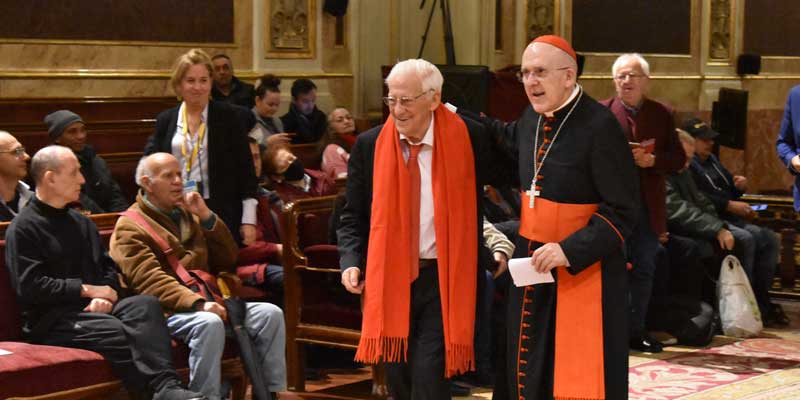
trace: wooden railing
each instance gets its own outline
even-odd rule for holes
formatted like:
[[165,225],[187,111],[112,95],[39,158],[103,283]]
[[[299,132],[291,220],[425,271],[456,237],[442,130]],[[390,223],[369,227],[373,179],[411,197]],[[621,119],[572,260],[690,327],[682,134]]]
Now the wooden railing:
[[798,228],[800,228],[800,219],[793,207],[793,197],[783,196],[759,195],[745,195],[742,199],[750,204],[767,204],[766,210],[759,211],[754,223],[763,226],[769,227],[780,236],[780,250],[778,271],[776,275],[776,281],[773,285],[771,292],[773,296],[800,299],[800,282],[798,273],[800,268],[800,243],[798,243]]

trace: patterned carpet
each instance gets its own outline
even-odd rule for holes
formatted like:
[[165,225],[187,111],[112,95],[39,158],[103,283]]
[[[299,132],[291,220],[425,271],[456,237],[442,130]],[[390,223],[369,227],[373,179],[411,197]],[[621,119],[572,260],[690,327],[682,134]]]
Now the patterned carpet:
[[[781,329],[766,329],[759,337],[742,340],[718,335],[709,347],[701,349],[679,346],[667,346],[664,352],[657,354],[632,353],[630,357],[629,400],[788,400],[800,399],[800,303],[781,302],[792,322],[789,327]],[[458,399],[491,399],[491,390],[474,390],[472,397],[461,397]],[[669,336],[659,335],[659,339],[669,339]]]
[[788,327],[781,329],[767,329],[757,338],[741,340],[720,336],[715,339],[711,346],[704,349],[697,349],[673,346],[658,355],[632,354],[630,361],[630,400],[662,400],[685,399],[689,400],[724,399],[772,400],[800,398],[800,303],[784,302],[783,306],[793,323]]
[[[781,400],[800,399],[800,302],[785,302],[781,303],[792,322],[790,326],[782,329],[766,329],[759,337],[743,340],[722,336],[716,336],[710,346],[701,349],[681,346],[667,346],[664,352],[656,354],[634,353],[630,355],[629,400]],[[281,399],[307,399],[345,400],[368,399],[371,386],[369,370],[365,369],[341,371],[339,375],[329,370],[331,379],[321,382],[309,382],[308,393],[283,393]],[[457,397],[453,399],[492,399],[491,389],[474,388],[470,397]],[[667,334],[655,335],[662,341],[671,339]]]

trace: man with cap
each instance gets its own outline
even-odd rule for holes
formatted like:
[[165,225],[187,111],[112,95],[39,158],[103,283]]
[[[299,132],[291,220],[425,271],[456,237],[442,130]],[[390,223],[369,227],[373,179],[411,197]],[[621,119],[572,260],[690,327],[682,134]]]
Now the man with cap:
[[21,180],[27,175],[27,164],[30,159],[23,146],[18,142],[16,138],[9,133],[4,131],[0,131],[0,196],[0,222],[7,222],[12,220],[19,212],[32,198],[34,194],[30,189],[28,185]]
[[686,157],[675,132],[674,114],[671,108],[645,96],[649,87],[649,64],[641,55],[634,53],[620,55],[611,67],[617,95],[600,102],[612,111],[629,141],[639,177],[640,187],[640,211],[637,225],[625,245],[632,268],[629,273],[629,286],[631,302],[630,313],[630,349],[654,353],[662,351],[662,344],[651,337],[644,327],[652,292],[656,266],[656,258],[660,241],[665,243],[668,239],[665,212],[665,176],[682,168]]
[[638,220],[640,197],[636,169],[626,138],[613,114],[583,91],[576,82],[577,68],[576,53],[564,39],[553,35],[544,35],[534,40],[524,51],[519,76],[531,105],[517,121],[508,124],[483,118],[483,122],[512,152],[511,156],[518,160],[522,188],[520,232],[516,257],[531,256],[531,268],[541,273],[551,273],[556,282],[511,288],[509,294],[508,361],[508,397],[518,399],[625,399],[628,392],[628,341],[627,276],[623,245]]
[[124,211],[131,203],[126,199],[119,186],[114,180],[105,161],[97,155],[91,145],[86,144],[87,134],[84,122],[80,116],[70,110],[58,110],[46,116],[44,121],[48,126],[48,134],[53,143],[70,148],[75,154],[81,164],[81,173],[84,177],[85,182],[81,189],[81,195],[79,201],[82,208],[94,214]]
[[770,325],[785,325],[789,321],[779,306],[771,303],[768,292],[773,280],[777,266],[779,243],[775,233],[769,229],[747,222],[756,215],[750,205],[740,199],[747,189],[747,177],[731,174],[720,162],[716,155],[712,154],[715,138],[719,135],[705,122],[696,118],[688,118],[682,128],[695,138],[695,155],[690,167],[693,176],[698,187],[712,202],[718,214],[731,225],[730,229],[737,241],[744,246],[752,246],[755,250],[741,260],[755,294],[764,322]]

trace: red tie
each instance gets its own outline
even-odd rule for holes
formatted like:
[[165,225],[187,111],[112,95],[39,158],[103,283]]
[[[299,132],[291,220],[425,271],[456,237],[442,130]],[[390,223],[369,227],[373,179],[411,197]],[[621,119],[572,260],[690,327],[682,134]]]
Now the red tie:
[[420,222],[420,190],[421,182],[419,165],[417,160],[418,155],[422,148],[422,144],[414,145],[408,143],[409,153],[407,164],[410,180],[410,193],[411,247],[410,252],[412,256],[411,278],[411,282],[415,281],[419,274],[419,244]]
[[631,137],[633,141],[638,141],[636,126],[636,125],[635,121],[633,117],[629,115],[626,116],[626,117],[630,130]]

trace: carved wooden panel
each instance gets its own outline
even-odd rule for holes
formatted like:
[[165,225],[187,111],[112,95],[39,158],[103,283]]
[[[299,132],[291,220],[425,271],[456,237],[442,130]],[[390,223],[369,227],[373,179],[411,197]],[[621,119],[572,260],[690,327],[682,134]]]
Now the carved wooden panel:
[[42,0],[13,1],[13,6],[4,7],[0,17],[0,40],[93,41],[131,42],[234,43],[234,0],[78,0],[64,1]]
[[574,0],[572,8],[572,43],[576,51],[610,53],[635,52],[649,54],[690,54],[690,34],[691,0],[654,1],[632,0]]
[[553,34],[555,33],[554,27],[556,22],[555,18],[556,12],[556,7],[555,0],[529,0],[527,6],[527,15],[526,26],[527,42],[531,41],[537,37],[542,35]]
[[728,61],[731,57],[731,36],[732,0],[711,0],[711,7],[710,36],[709,59],[720,61]]

